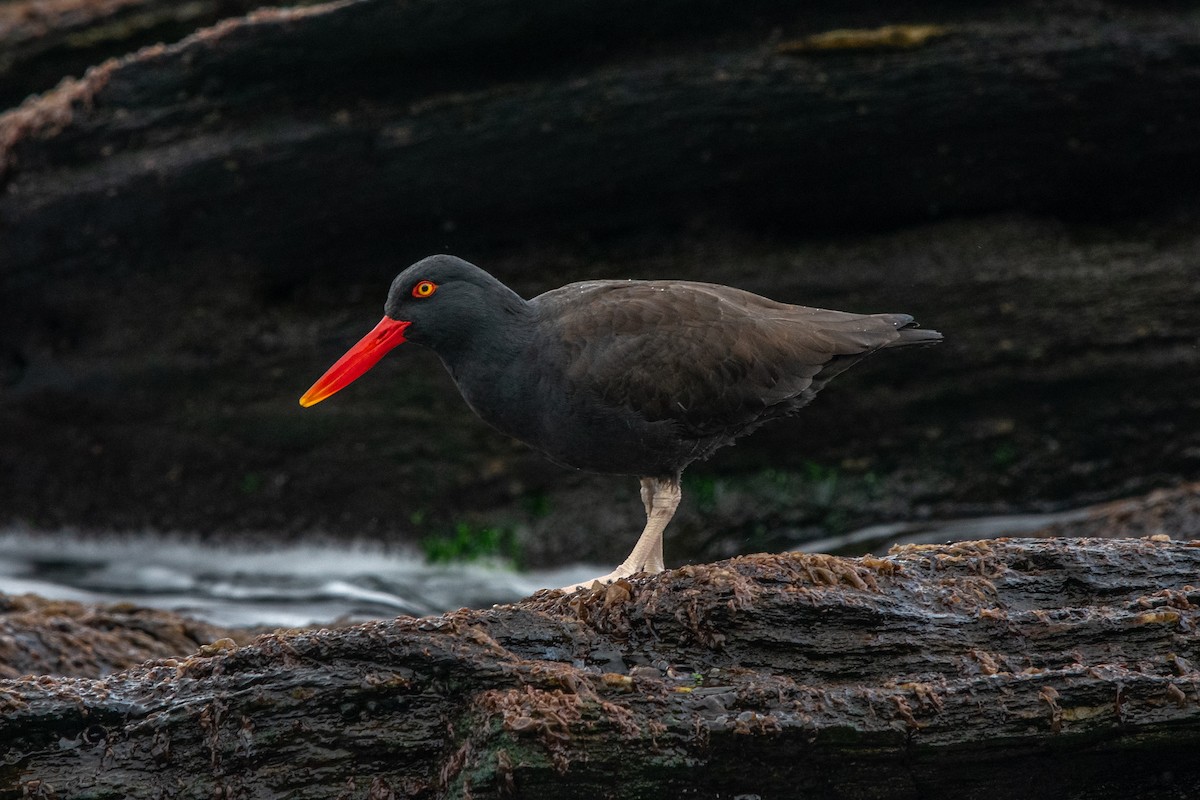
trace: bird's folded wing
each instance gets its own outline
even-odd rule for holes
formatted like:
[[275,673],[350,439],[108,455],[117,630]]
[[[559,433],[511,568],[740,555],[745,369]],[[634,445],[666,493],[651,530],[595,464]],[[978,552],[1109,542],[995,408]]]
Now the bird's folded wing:
[[[807,403],[823,382],[822,370],[828,365],[841,368],[897,338],[897,328],[911,320],[903,315],[860,315],[784,304],[728,287],[676,281],[613,282],[568,286],[554,293],[569,293],[556,304],[563,312],[553,330],[568,361],[565,367],[574,385],[601,387],[604,403],[631,410],[648,420],[673,420],[698,433],[754,425],[765,418],[784,414]],[[588,380],[588,376],[603,376],[603,380]]]

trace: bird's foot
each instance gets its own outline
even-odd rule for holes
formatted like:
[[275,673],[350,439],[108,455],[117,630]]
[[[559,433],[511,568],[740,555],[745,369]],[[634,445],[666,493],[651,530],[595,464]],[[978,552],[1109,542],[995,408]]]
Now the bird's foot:
[[569,594],[582,589],[599,588],[612,584],[618,580],[639,574],[652,574],[663,571],[661,566],[654,570],[649,564],[638,568],[633,568],[622,565],[608,574],[570,585],[559,588],[558,591]]
[[679,503],[681,494],[679,475],[669,478],[641,478],[641,496],[647,512],[647,523],[629,556],[613,571],[597,578],[563,587],[559,591],[572,593],[581,589],[607,585],[636,574],[655,574],[663,571],[662,536],[665,527],[673,515]]

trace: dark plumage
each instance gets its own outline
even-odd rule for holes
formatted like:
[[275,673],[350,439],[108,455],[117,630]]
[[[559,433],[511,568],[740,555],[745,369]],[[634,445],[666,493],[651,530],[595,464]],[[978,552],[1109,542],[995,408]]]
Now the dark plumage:
[[678,501],[678,478],[683,469],[770,420],[789,415],[808,403],[829,380],[875,350],[941,341],[941,333],[916,328],[911,316],[900,314],[856,314],[783,304],[732,287],[685,281],[595,281],[571,284],[525,301],[486,272],[456,257],[441,255],[418,261],[393,280],[381,324],[330,370],[300,402],[309,406],[341,388],[374,364],[386,350],[406,339],[427,346],[439,355],[470,407],[492,426],[532,446],[557,463],[587,471],[641,476],[648,517],[647,528],[630,560],[602,580],[661,567],[661,532]]

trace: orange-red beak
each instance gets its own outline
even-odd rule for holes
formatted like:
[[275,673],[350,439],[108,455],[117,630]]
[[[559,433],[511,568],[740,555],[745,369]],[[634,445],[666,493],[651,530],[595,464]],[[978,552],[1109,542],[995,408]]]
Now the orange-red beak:
[[376,327],[349,350],[300,398],[300,406],[308,407],[320,402],[342,389],[373,367],[387,352],[405,341],[404,333],[411,323],[390,318],[385,316]]

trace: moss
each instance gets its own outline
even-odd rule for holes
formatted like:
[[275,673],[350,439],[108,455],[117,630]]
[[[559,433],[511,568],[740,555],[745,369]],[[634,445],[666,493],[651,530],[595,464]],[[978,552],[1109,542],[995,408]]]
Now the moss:
[[520,550],[514,530],[509,527],[477,527],[467,522],[460,522],[447,534],[424,537],[421,541],[421,547],[427,562],[434,563],[468,562],[486,560],[501,560],[515,566],[520,564]]
[[947,35],[951,30],[944,26],[924,24],[888,25],[870,29],[836,29],[813,35],[797,40],[780,43],[776,48],[777,52],[787,55],[829,52],[890,50],[914,49],[926,45],[932,40]]
[[548,516],[552,510],[552,503],[549,495],[546,491],[538,490],[526,493],[522,499],[521,502],[527,513],[536,518],[542,518]]
[[1009,442],[1005,442],[996,446],[992,454],[992,465],[999,469],[1004,469],[1012,465],[1017,461],[1018,453],[1016,446]]
[[685,474],[682,479],[684,496],[693,501],[699,511],[706,514],[711,513],[717,509],[718,479],[709,475],[701,475],[693,476]]

